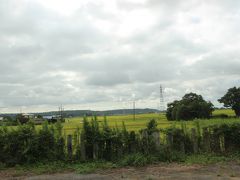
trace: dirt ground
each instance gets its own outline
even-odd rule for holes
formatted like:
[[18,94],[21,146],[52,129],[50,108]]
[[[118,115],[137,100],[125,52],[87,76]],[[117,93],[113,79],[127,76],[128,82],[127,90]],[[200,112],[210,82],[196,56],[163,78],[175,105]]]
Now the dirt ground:
[[28,174],[24,176],[19,176],[16,174],[14,174],[14,170],[8,170],[0,171],[0,179],[13,180],[44,180],[48,179],[55,180],[72,180],[70,179],[77,180],[102,180],[126,179],[131,179],[136,180],[140,179],[149,180],[159,179],[170,180],[208,180],[215,179],[226,180],[230,179],[232,180],[236,179],[240,179],[240,165],[233,162],[228,163],[211,165],[185,165],[172,163],[170,164],[166,164],[150,165],[145,167],[137,168],[132,167],[120,168],[104,170],[100,170],[92,174],[87,174],[83,175],[72,172],[66,172],[54,174],[50,174],[38,175]]

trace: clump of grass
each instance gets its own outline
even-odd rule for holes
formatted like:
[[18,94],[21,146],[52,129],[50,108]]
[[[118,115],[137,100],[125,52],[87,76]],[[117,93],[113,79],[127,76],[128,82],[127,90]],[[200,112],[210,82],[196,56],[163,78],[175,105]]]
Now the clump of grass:
[[38,163],[34,164],[34,166],[30,165],[32,164],[27,165],[23,165],[19,166],[20,165],[15,166],[15,168],[19,174],[25,174],[23,173],[27,172],[35,174],[53,173],[55,173],[65,171],[73,171],[74,169],[74,165],[71,165],[71,164],[59,161],[55,161],[57,162]]
[[185,163],[188,164],[203,164],[203,165],[219,163],[220,162],[225,162],[231,159],[228,158],[223,156],[220,156],[212,154],[194,154],[196,155],[191,155],[186,157]]
[[71,172],[73,171],[82,174],[95,172],[96,170],[103,169],[116,168],[117,166],[116,164],[109,162],[101,161],[97,161],[99,162],[94,162],[82,163],[78,162],[74,163],[62,162],[57,162],[37,163],[33,165],[18,165],[14,167],[15,171],[16,169],[15,176],[20,176],[26,174],[36,174],[36,175],[48,173],[49,174],[61,172],[65,171],[66,172]]
[[144,166],[148,164],[151,164],[157,161],[157,160],[158,159],[153,156],[146,155],[139,153],[135,153],[137,154],[131,154],[124,157],[119,163],[121,166],[134,166],[139,167]]
[[0,170],[2,170],[6,168],[4,164],[0,162]]
[[105,169],[116,168],[117,166],[116,164],[109,162],[101,161],[103,162],[92,162],[88,163],[76,164],[74,168],[75,169],[77,173],[83,174],[92,173],[96,171],[97,170],[101,169]]

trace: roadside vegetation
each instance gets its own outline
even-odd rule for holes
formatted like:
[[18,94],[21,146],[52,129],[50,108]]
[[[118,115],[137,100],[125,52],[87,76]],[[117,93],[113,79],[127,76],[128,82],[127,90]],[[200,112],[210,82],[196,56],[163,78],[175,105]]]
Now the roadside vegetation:
[[[165,113],[155,114],[144,114],[138,115],[133,119],[132,115],[122,116],[96,117],[98,116],[65,119],[65,122],[59,121],[54,124],[50,124],[46,121],[41,125],[35,125],[32,121],[16,126],[10,126],[4,125],[0,127],[0,169],[5,169],[13,166],[18,172],[23,172],[30,171],[34,173],[58,172],[63,170],[70,171],[76,171],[80,173],[88,173],[100,168],[112,168],[126,166],[144,166],[148,164],[153,164],[161,162],[174,162],[190,164],[193,163],[200,163],[205,164],[235,160],[240,160],[240,124],[236,109],[213,110],[211,103],[204,101],[200,95],[191,93],[184,96],[182,100],[176,103],[176,107],[169,106],[172,112],[176,112],[175,117],[189,113],[185,121],[178,118],[172,119],[168,121]],[[234,106],[238,106],[238,99],[231,100],[232,105],[226,104],[227,107]],[[209,107],[206,118],[203,112],[198,110],[205,110]],[[223,102],[227,95],[219,101]],[[234,98],[238,98],[237,94]],[[184,113],[180,112],[184,109]]]
[[[73,170],[82,173],[91,172],[100,168],[110,168],[126,166],[141,166],[163,162],[198,163],[213,163],[239,159],[239,154],[240,124],[225,124],[205,127],[201,130],[198,124],[195,124],[194,128],[187,129],[183,122],[181,128],[172,127],[165,129],[158,129],[156,120],[151,120],[146,124],[146,128],[136,133],[133,131],[127,131],[124,123],[121,128],[110,128],[105,120],[102,129],[94,118],[91,120],[85,119],[83,129],[75,132],[74,136],[70,136],[65,137],[62,133],[62,127],[60,122],[54,125],[48,125],[46,122],[39,131],[35,129],[34,124],[29,123],[21,126],[14,130],[9,130],[5,128],[0,128],[0,154],[1,168],[12,167],[24,171],[28,169],[37,173],[43,173],[48,171],[53,172],[63,169],[69,171]],[[160,134],[164,134],[163,138],[159,138]],[[45,167],[49,170],[44,171]],[[34,169],[31,165],[34,164]]]

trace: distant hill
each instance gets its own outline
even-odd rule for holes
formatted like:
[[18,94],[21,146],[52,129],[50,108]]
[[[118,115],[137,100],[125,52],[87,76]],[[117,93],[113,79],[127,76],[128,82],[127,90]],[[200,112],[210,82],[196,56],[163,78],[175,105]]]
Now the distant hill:
[[[83,110],[65,110],[64,112],[64,116],[67,117],[72,117],[83,116],[85,115],[90,116],[94,115],[101,116],[105,115],[107,116],[118,115],[122,115],[133,114],[133,109],[118,109],[114,110],[109,110],[101,111]],[[135,113],[138,114],[156,113],[159,113],[159,110],[146,108],[147,109],[135,109]],[[60,113],[57,111],[53,111],[49,112],[45,112],[35,113],[30,113],[32,114],[45,116],[48,115],[57,115]],[[13,113],[11,114],[0,114],[0,116],[9,116],[13,117],[16,116],[17,113]]]
[[[105,116],[118,115],[122,115],[133,114],[133,109],[118,109],[114,110],[109,110],[101,111],[83,110],[68,110],[64,111],[65,118],[66,117],[70,117],[83,116],[85,115],[90,116],[94,115],[101,116],[107,115]],[[159,111],[155,109],[137,109],[136,108],[135,113],[138,114],[154,113],[158,113]],[[52,115],[56,115],[60,113],[58,111],[54,111],[52,112],[36,113],[42,115],[47,115],[51,114]]]

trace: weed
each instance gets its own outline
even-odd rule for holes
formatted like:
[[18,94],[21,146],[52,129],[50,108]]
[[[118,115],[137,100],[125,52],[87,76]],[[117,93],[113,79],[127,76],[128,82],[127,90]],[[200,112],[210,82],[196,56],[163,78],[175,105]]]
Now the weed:
[[124,157],[119,163],[121,166],[138,166],[136,167],[144,166],[148,164],[150,164],[154,162],[153,157],[144,155],[145,154],[137,153],[135,154],[131,154]]
[[212,154],[194,154],[196,155],[191,155],[186,157],[185,163],[188,164],[202,164],[206,165],[207,164],[213,164],[221,162],[225,162],[231,159],[228,158],[223,156]]

